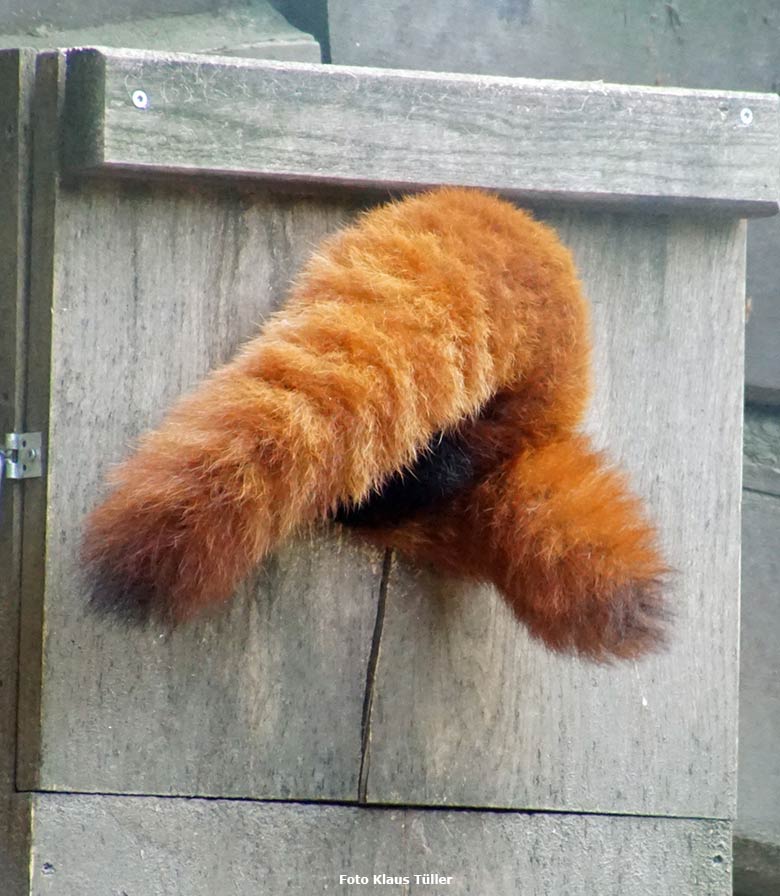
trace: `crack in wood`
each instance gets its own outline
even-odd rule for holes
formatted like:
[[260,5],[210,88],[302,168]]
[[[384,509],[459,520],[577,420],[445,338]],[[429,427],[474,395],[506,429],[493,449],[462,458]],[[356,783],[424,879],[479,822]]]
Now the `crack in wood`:
[[366,674],[366,683],[361,726],[361,755],[358,785],[358,803],[362,804],[367,802],[367,783],[370,764],[370,726],[380,645],[385,617],[388,584],[393,562],[393,550],[388,548],[385,552],[379,587],[377,610]]

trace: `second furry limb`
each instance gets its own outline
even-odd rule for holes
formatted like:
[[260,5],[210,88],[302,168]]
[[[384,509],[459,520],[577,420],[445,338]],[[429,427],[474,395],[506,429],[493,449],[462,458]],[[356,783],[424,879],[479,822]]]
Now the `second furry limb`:
[[458,576],[495,585],[519,619],[552,650],[576,652],[595,660],[636,657],[658,647],[663,642],[667,615],[661,587],[668,571],[659,553],[655,531],[646,518],[640,500],[631,493],[624,476],[612,468],[601,454],[593,450],[583,436],[571,435],[537,447],[523,447],[473,488],[395,528],[380,531],[362,530],[364,537],[381,544],[391,544],[415,561],[428,563]]

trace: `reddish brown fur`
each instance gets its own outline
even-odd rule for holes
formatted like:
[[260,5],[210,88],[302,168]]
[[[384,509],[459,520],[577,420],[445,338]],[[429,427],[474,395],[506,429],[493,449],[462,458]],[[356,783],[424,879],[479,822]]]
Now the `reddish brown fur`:
[[143,437],[137,452],[114,471],[111,494],[88,518],[83,554],[103,601],[176,620],[229,597],[239,580],[282,539],[306,524],[331,515],[337,506],[361,501],[392,472],[408,465],[436,432],[458,426],[465,435],[479,475],[478,484],[447,504],[391,530],[363,534],[463,575],[494,582],[530,629],[555,649],[574,649],[596,658],[636,655],[658,642],[662,609],[657,583],[664,570],[638,502],[576,433],[588,395],[588,315],[569,253],[550,230],[510,204],[478,191],[448,188],[380,207],[326,242],[302,274],[287,303],[235,359],[174,408],[160,429]]

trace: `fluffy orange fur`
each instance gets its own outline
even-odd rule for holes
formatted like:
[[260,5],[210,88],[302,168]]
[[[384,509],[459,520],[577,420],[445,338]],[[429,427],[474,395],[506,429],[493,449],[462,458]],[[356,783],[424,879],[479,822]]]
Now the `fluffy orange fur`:
[[88,517],[83,552],[98,603],[109,608],[176,621],[230,597],[238,582],[278,543],[303,526],[331,516],[338,507],[359,504],[393,472],[409,466],[437,432],[458,429],[472,454],[477,481],[448,501],[387,529],[358,529],[367,538],[469,578],[494,582],[521,620],[553,649],[575,650],[597,659],[635,656],[657,645],[663,633],[662,562],[639,501],[577,431],[589,393],[589,317],[570,255],[552,230],[503,200],[475,190],[445,188],[376,208],[324,243],[300,277],[283,309],[272,317],[232,363],[214,373],[171,411],[161,427],[143,437],[136,452],[112,473],[110,494]]

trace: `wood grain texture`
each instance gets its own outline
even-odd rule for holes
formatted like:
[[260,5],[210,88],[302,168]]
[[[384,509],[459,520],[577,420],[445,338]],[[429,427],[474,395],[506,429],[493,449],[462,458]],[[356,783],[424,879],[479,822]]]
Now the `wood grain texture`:
[[[360,794],[362,708],[380,580],[380,556],[335,539],[291,546],[222,614],[164,638],[160,631],[125,632],[86,616],[75,564],[81,520],[95,499],[103,473],[141,430],[159,421],[164,408],[254,331],[318,240],[353,215],[353,199],[287,198],[234,189],[96,182],[56,186],[56,155],[62,56],[42,61],[41,133],[33,227],[37,249],[33,294],[42,347],[53,366],[36,372],[34,393],[49,440],[49,483],[31,508],[38,568],[29,567],[25,657],[22,713],[24,785],[43,789],[356,801]],[[530,644],[494,596],[398,568],[388,592],[363,778],[369,801],[534,808],[729,818],[734,812],[736,658],[744,227],[730,220],[558,213],[548,215],[574,252],[594,306],[598,388],[589,425],[597,441],[626,465],[659,522],[672,564],[680,570],[672,596],[676,617],[671,652],[636,667],[600,669],[548,655]]]
[[[31,894],[38,896],[96,896],[107,893],[186,893],[190,896],[275,894],[360,893],[423,894],[522,896],[655,896],[660,893],[730,895],[730,825],[715,821],[508,813],[360,809],[349,807],[284,805],[244,802],[39,794],[35,799],[36,836],[33,853]],[[452,877],[448,885],[428,886],[414,883],[413,875],[432,872]],[[411,876],[409,885],[374,884],[373,874]],[[369,876],[366,885],[340,884],[340,874]]]
[[[48,431],[50,392],[53,277],[55,246],[54,229],[57,186],[57,129],[53,124],[59,120],[64,83],[64,55],[55,53],[37,55],[32,110],[33,145],[30,238],[29,286],[25,416],[29,430],[42,432],[44,457],[48,457]],[[44,564],[46,529],[48,466],[44,462],[44,476],[25,482],[19,646],[16,783],[21,790],[35,789],[40,761],[40,707],[42,684],[43,601],[45,590]]]
[[[448,183],[487,187],[517,197],[639,206],[655,210],[680,206],[724,210],[733,215],[774,214],[780,192],[776,156],[780,135],[777,97],[770,95],[688,91],[568,82],[557,82],[249,61],[105,50],[74,50],[69,54],[67,160],[70,170],[143,175],[155,172],[218,174],[317,185],[412,188]],[[137,89],[145,92],[149,104],[138,109],[131,98]]]
[[744,233],[742,224],[558,213],[549,217],[574,253],[594,312],[596,392],[587,426],[597,443],[626,468],[659,527],[669,563],[677,570],[669,596],[673,617],[669,652],[635,664],[596,668],[574,659],[550,655],[519,627],[493,591],[475,589],[397,564],[390,582],[372,706],[367,794],[369,802],[560,809],[719,817],[734,817],[738,630]]
[[[26,321],[30,167],[30,115],[35,54],[31,51],[2,51],[0,57],[0,242],[0,439],[7,432],[24,428]],[[0,893],[20,892],[27,868],[25,841],[27,824],[17,814],[18,800],[15,796],[16,724],[19,648],[18,639],[22,558],[22,526],[24,483],[5,480],[0,501],[0,684]]]
[[[5,433],[23,428],[24,423],[28,229],[29,216],[30,108],[34,70],[34,53],[25,51],[0,51],[0,170],[4,171],[0,183],[0,365],[0,448]],[[23,483],[3,482],[0,510],[0,583],[0,791],[12,785],[14,774],[16,696],[16,676],[21,567],[21,530]]]
[[40,716],[27,721],[24,748],[34,761],[27,764],[26,784],[47,789],[342,799],[357,798],[364,685],[381,572],[381,554],[349,544],[332,534],[292,545],[265,566],[223,614],[164,636],[162,630],[127,631],[88,615],[76,565],[82,518],[93,504],[107,467],[124,456],[137,433],[160,420],[165,407],[211,368],[227,359],[283,296],[291,276],[320,238],[352,213],[343,203],[168,191],[127,185],[60,190],[55,207],[56,264],[53,275],[51,396],[43,608],[44,627]]

